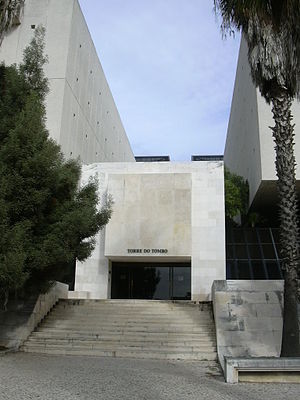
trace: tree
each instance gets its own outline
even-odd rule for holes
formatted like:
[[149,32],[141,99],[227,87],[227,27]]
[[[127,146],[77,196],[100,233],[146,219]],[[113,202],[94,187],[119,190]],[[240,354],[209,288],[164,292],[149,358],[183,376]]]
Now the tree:
[[291,109],[292,99],[300,96],[300,0],[214,0],[215,10],[221,14],[223,33],[233,33],[235,29],[242,31],[248,45],[248,57],[253,81],[267,102],[272,104],[272,110],[275,126],[271,128],[275,143],[276,159],[275,163],[278,181],[280,232],[282,267],[284,271],[285,284],[284,301],[284,327],[283,331],[282,356],[300,356],[297,304],[300,241],[295,171],[294,138]]
[[224,175],[225,191],[225,211],[226,217],[232,220],[234,217],[246,215],[248,207],[248,202],[249,192],[248,183],[241,177],[231,172],[225,167]]
[[94,236],[109,220],[111,213],[111,204],[110,200],[97,212],[97,182],[92,181],[82,189],[78,187],[81,171],[79,161],[65,160],[59,146],[51,140],[45,127],[45,97],[48,90],[48,82],[43,73],[43,68],[46,58],[43,54],[44,44],[44,28],[38,28],[29,46],[25,49],[23,62],[19,67],[0,65],[0,72],[0,195],[0,295],[2,303],[7,304],[9,294],[16,292],[28,293],[46,291],[52,281],[61,279],[76,257],[81,262],[89,256],[94,247]]
[[20,15],[22,11],[25,1],[26,0],[0,0],[0,45],[1,45],[4,35],[14,24],[18,24],[19,22]]

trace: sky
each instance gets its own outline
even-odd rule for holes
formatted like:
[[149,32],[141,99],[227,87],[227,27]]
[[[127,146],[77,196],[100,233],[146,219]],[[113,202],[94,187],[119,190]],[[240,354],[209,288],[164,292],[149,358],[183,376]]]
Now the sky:
[[79,0],[83,12],[122,121],[135,155],[170,155],[172,161],[189,161],[192,154],[223,154],[229,117],[240,39],[239,33],[233,38],[222,39],[220,28],[220,21],[213,12],[213,0]]

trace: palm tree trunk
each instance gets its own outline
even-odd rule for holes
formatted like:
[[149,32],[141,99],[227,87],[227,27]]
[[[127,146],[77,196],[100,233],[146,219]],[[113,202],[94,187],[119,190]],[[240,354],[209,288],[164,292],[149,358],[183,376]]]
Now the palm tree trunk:
[[272,99],[272,109],[275,125],[272,129],[275,143],[276,159],[276,171],[278,179],[279,210],[280,224],[280,234],[282,266],[285,280],[284,301],[283,330],[282,349],[281,356],[300,356],[298,317],[297,308],[298,286],[299,260],[300,239],[298,217],[298,205],[296,187],[294,144],[294,126],[292,122],[291,106],[292,100],[285,90],[281,89]]

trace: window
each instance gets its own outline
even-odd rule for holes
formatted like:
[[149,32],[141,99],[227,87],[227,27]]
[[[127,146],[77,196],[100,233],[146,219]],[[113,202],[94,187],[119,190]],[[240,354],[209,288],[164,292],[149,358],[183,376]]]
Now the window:
[[269,228],[238,228],[228,226],[226,232],[226,273],[227,279],[282,279],[282,274],[280,266],[280,262],[277,243],[278,237],[278,230]]

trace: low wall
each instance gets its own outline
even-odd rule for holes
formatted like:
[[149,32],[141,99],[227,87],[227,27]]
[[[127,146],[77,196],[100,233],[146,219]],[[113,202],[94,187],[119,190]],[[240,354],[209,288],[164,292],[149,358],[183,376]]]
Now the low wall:
[[50,289],[48,293],[40,295],[34,300],[24,303],[14,303],[14,307],[13,307],[7,311],[0,313],[0,348],[5,349],[13,349],[17,350],[20,346],[56,303],[60,299],[66,299],[68,296],[68,285],[58,282],[56,282],[54,286]]
[[216,329],[218,358],[224,371],[224,356],[241,357],[280,357],[281,347],[283,319],[283,296],[284,282],[280,280],[248,280],[250,281],[242,280],[214,281],[212,288],[212,297]]

